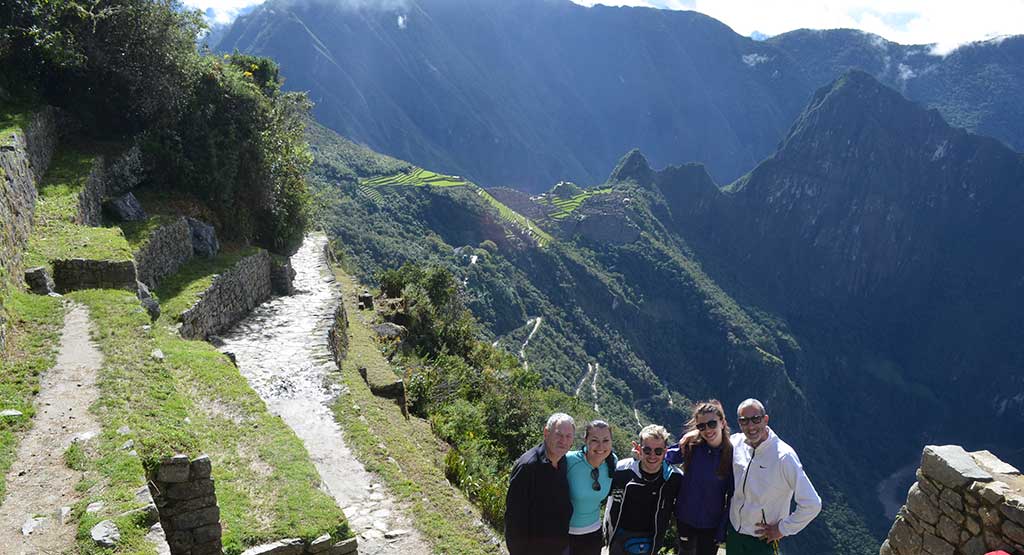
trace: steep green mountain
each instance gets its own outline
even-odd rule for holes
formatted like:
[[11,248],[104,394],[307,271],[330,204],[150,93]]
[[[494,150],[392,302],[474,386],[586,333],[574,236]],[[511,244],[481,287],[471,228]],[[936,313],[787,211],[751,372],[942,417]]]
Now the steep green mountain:
[[623,152],[639,147],[656,167],[688,160],[701,161],[719,184],[733,181],[772,154],[813,92],[852,68],[861,68],[911,98],[938,109],[948,121],[1024,150],[1024,109],[1016,99],[1023,83],[1022,37],[966,46],[945,57],[932,55],[927,46],[902,46],[859,31],[796,31],[762,42],[739,36],[720,22],[698,13],[640,8],[581,7],[566,0],[417,0],[377,3],[271,1],[237,20],[217,48],[271,56],[278,60],[292,90],[309,91],[318,121],[348,137],[431,170],[464,176],[484,186],[506,186],[538,193],[561,179],[590,184],[601,182]]

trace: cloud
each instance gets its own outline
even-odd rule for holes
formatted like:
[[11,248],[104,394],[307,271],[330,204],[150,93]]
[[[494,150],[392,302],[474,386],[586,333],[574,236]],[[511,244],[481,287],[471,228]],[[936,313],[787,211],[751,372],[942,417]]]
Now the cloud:
[[888,40],[902,44],[935,44],[935,53],[944,54],[965,43],[987,40],[1006,35],[1024,34],[1024,0],[972,0],[969,6],[959,2],[937,2],[933,0],[831,0],[825,3],[818,0],[784,0],[769,2],[762,0],[605,0],[572,0],[579,4],[641,5],[671,9],[685,9],[698,11],[721,21],[741,35],[748,36],[755,32],[774,35],[801,28],[818,29],[851,28],[879,35]]
[[[215,24],[225,24],[230,23],[248,8],[264,3],[263,0],[182,0],[184,5],[190,8],[197,9],[204,13],[208,21]],[[376,8],[388,10],[404,9],[408,7],[410,0],[292,0],[296,2],[304,1],[328,4],[333,4],[352,9],[369,9]]]

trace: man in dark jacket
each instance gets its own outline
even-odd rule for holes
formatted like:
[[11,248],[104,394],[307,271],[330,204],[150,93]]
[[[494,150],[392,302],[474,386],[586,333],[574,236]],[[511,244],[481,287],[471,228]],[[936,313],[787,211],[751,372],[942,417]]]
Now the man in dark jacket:
[[674,518],[674,508],[682,477],[681,471],[665,463],[669,434],[663,426],[649,425],[640,431],[640,444],[633,444],[640,453],[637,459],[620,459],[612,479],[611,491],[605,514],[604,524],[605,536],[610,543],[610,555],[648,555],[656,553],[664,544],[665,532]]
[[572,512],[567,476],[567,467],[564,456],[574,444],[575,426],[572,416],[562,413],[555,413],[549,417],[543,431],[544,442],[523,454],[516,462],[512,471],[506,500],[505,529],[506,542],[510,555],[564,555],[568,552],[569,538],[568,530]]

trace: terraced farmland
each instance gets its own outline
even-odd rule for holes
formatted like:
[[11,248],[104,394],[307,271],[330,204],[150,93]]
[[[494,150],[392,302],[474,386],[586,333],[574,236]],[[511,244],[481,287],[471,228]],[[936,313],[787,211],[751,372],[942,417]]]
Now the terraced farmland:
[[385,200],[378,190],[389,187],[466,187],[474,191],[484,200],[496,209],[500,218],[510,226],[530,236],[542,248],[555,239],[530,220],[499,201],[481,187],[460,177],[441,174],[419,168],[410,171],[360,180],[359,185],[360,194],[371,201],[380,204]]
[[613,190],[609,187],[605,188],[588,190],[568,198],[562,198],[549,193],[536,198],[536,201],[540,204],[550,206],[556,209],[547,215],[552,219],[559,220],[566,218],[575,210],[587,199],[596,195],[609,193]]

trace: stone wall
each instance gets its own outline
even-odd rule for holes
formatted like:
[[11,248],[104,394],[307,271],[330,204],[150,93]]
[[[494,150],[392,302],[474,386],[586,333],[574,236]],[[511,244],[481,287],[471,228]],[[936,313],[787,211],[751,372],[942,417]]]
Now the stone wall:
[[103,156],[97,156],[94,160],[85,184],[78,197],[78,211],[74,222],[80,225],[98,227],[102,225],[102,205],[106,189],[106,183],[104,167],[106,162]]
[[213,282],[194,305],[180,316],[181,327],[180,332],[181,336],[190,339],[203,339],[227,329],[272,295],[270,255],[262,250],[257,253],[241,259],[232,269],[214,277]]
[[987,451],[967,453],[961,446],[926,446],[916,481],[909,490],[906,504],[901,509],[880,551],[880,555],[983,555],[991,551],[1002,550],[1012,554],[1024,554],[1024,478],[1017,469],[1003,462]]
[[141,152],[136,144],[115,157],[98,156],[95,158],[89,175],[78,199],[78,212],[75,223],[88,226],[97,227],[102,225],[102,207],[104,199],[110,196],[117,196],[137,186],[142,180],[144,171],[141,161]]
[[134,292],[138,291],[136,266],[134,261],[116,261],[77,259],[62,259],[52,261],[54,271],[53,278],[57,292],[64,293],[77,290],[92,289],[122,289]]
[[357,539],[353,538],[338,541],[332,538],[328,533],[311,541],[306,541],[299,538],[286,539],[271,543],[251,548],[243,552],[241,555],[357,555]]
[[149,488],[158,511],[161,525],[165,533],[168,546],[172,555],[222,555],[222,531],[210,459],[206,455],[191,460],[184,454],[162,460],[148,477]]
[[192,234],[186,218],[182,217],[173,223],[157,228],[151,235],[145,245],[133,254],[138,270],[138,279],[150,288],[155,288],[163,278],[174,273],[193,256]]

